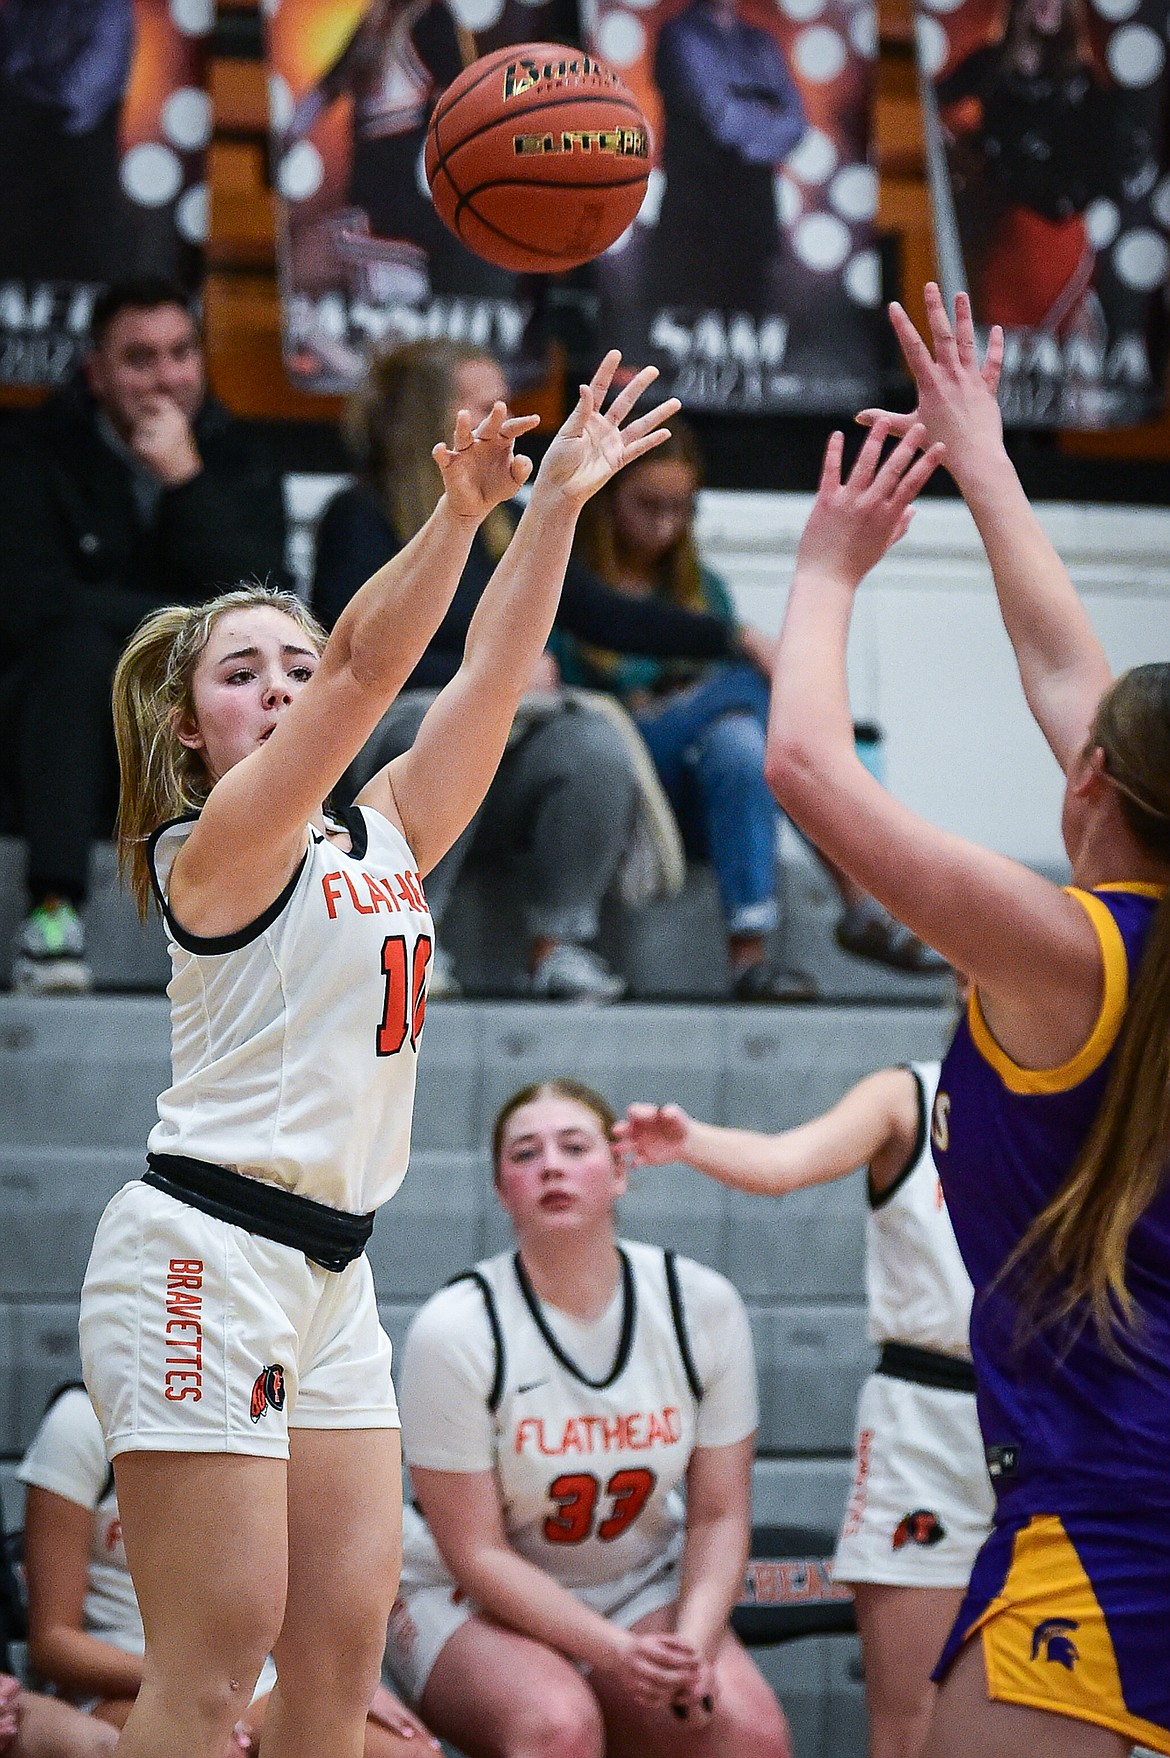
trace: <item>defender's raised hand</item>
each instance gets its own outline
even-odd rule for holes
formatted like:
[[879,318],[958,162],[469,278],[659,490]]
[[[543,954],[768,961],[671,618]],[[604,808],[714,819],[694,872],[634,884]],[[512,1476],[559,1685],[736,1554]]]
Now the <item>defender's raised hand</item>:
[[636,374],[603,413],[601,408],[621,360],[620,352],[612,349],[604,358],[589,384],[581,386],[577,405],[552,442],[538,473],[533,493],[552,492],[580,506],[625,465],[667,440],[670,431],[661,425],[682,406],[677,398],[668,398],[647,413],[623,426],[644,390],[658,377],[658,368],[646,367]]
[[880,419],[886,422],[888,433],[902,437],[916,424],[922,424],[928,442],[946,445],[948,467],[954,475],[961,473],[966,463],[1002,443],[1002,419],[995,399],[1004,357],[1004,336],[1000,325],[991,329],[984,359],[980,362],[969,296],[960,292],[956,297],[953,329],[938,284],[931,282],[926,285],[925,297],[934,355],[900,304],[890,305],[890,318],[908,369],[915,381],[919,400],[913,413],[899,414],[873,408],[862,410],[855,419],[869,428]]
[[797,572],[817,573],[855,588],[908,528],[914,499],[943,457],[945,447],[939,442],[922,451],[927,432],[921,423],[913,423],[883,462],[881,450],[891,431],[889,416],[879,413],[847,479],[841,475],[844,440],[839,430],[829,437],[818,492],[797,552]]
[[637,1102],[628,1105],[626,1116],[615,1124],[612,1134],[613,1140],[623,1150],[632,1166],[664,1165],[681,1159],[686,1143],[691,1119],[681,1107],[673,1104],[659,1105]]
[[497,401],[487,417],[473,428],[469,412],[463,408],[457,414],[452,446],[441,442],[431,451],[443,477],[444,492],[450,509],[458,515],[482,521],[495,506],[510,498],[532,473],[531,459],[513,453],[514,439],[540,425],[537,415],[509,417],[505,403]]

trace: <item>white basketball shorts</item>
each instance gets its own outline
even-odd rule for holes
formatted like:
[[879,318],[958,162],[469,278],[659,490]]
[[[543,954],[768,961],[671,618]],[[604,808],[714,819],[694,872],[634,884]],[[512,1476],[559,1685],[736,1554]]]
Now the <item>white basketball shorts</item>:
[[965,1588],[975,1556],[988,1533],[994,1505],[973,1394],[924,1386],[874,1373],[863,1387],[858,1407],[854,1477],[834,1559],[834,1577],[842,1582]]
[[391,1344],[379,1323],[370,1266],[363,1255],[338,1274],[311,1263],[304,1254],[203,1213],[154,1187],[136,1180],[115,1194],[99,1222],[82,1291],[80,1334],[84,1379],[102,1424],[109,1458],[128,1450],[219,1452],[288,1458],[288,1428],[396,1428],[400,1424],[391,1378]]
[[[404,1509],[405,1553],[398,1595],[390,1615],[384,1667],[399,1693],[412,1707],[419,1708],[427,1681],[441,1651],[458,1629],[477,1613],[476,1606],[446,1572],[417,1510]],[[595,1611],[626,1629],[662,1606],[674,1604],[679,1597],[681,1544],[677,1544],[657,1563],[578,1593]]]

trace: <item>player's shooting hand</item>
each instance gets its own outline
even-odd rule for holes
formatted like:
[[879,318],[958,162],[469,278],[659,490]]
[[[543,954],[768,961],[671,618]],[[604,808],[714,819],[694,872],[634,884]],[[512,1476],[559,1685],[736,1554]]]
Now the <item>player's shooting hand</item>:
[[673,1104],[660,1106],[636,1101],[628,1106],[626,1116],[615,1124],[612,1133],[613,1139],[633,1166],[662,1165],[677,1161],[683,1156],[692,1119],[682,1108]]
[[418,1740],[419,1746],[441,1751],[441,1744],[420,1719],[416,1716],[391,1692],[384,1686],[379,1684],[370,1703],[368,1713],[371,1718],[392,1733],[404,1740]]
[[640,396],[658,376],[657,368],[647,367],[635,374],[603,413],[602,407],[621,360],[620,352],[612,349],[604,358],[589,384],[581,386],[578,403],[555,437],[541,465],[533,491],[534,498],[554,493],[574,506],[581,506],[624,466],[667,440],[670,432],[662,424],[681,408],[678,398],[669,398],[627,424],[627,420]]
[[202,462],[190,423],[178,406],[169,396],[151,396],[144,403],[130,435],[130,446],[136,457],[167,487],[176,487],[190,480],[202,470]]
[[881,451],[890,432],[889,418],[883,414],[874,423],[847,479],[842,479],[843,436],[839,431],[829,436],[818,492],[797,552],[796,572],[814,573],[855,588],[909,527],[914,499],[942,458],[945,448],[939,443],[924,451],[925,429],[914,423],[882,462]]
[[911,414],[893,414],[877,409],[861,410],[856,419],[860,424],[872,427],[879,418],[888,422],[891,435],[902,436],[914,425],[922,424],[928,443],[942,442],[947,447],[947,464],[953,473],[961,473],[964,465],[1002,442],[1002,421],[996,399],[1004,352],[1004,333],[998,324],[991,329],[984,358],[980,362],[969,296],[960,292],[956,297],[953,330],[939,287],[931,281],[924,290],[934,355],[900,304],[891,304],[890,318],[908,368],[914,378],[918,396],[917,406]]
[[440,442],[431,452],[442,475],[444,493],[450,508],[459,516],[482,521],[493,508],[511,497],[532,472],[532,460],[514,453],[513,442],[540,424],[537,415],[509,417],[505,403],[497,400],[488,416],[473,428],[469,411],[462,409],[457,414],[452,446]]

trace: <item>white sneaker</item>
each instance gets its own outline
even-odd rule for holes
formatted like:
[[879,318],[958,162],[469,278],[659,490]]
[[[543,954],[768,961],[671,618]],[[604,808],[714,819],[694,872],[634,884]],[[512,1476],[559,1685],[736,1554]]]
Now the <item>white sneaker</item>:
[[451,999],[460,997],[463,991],[455,972],[452,960],[442,947],[436,942],[433,949],[430,973],[427,988],[428,1000]]
[[623,978],[611,970],[598,954],[577,943],[562,942],[555,945],[540,961],[531,978],[530,993],[537,998],[583,1002],[606,1003],[619,999],[625,992],[626,984]]
[[12,990],[26,995],[77,994],[88,992],[92,986],[92,973],[85,959],[84,930],[76,910],[67,901],[54,899],[38,904],[27,916],[16,934],[12,972]]

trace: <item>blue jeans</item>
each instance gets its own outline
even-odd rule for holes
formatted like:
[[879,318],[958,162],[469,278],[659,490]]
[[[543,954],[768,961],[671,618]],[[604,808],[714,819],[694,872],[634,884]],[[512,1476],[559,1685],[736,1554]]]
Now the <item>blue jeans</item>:
[[677,817],[688,853],[708,860],[713,867],[729,934],[766,934],[778,921],[776,847],[780,814],[763,774],[769,694],[768,682],[747,664],[714,667],[700,682],[668,698],[661,708],[635,717]]

